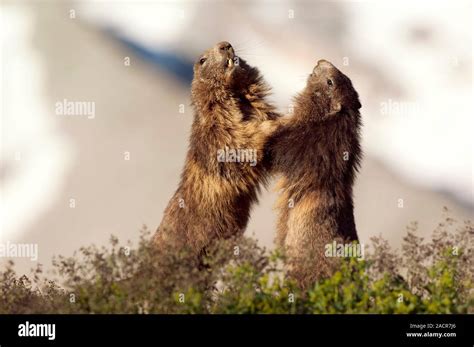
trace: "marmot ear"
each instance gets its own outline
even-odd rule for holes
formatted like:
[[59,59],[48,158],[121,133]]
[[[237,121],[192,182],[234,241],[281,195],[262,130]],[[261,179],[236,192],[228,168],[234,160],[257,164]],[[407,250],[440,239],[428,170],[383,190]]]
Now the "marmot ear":
[[329,113],[329,116],[334,116],[338,114],[342,109],[342,104],[339,102],[332,102],[331,105],[331,109]]

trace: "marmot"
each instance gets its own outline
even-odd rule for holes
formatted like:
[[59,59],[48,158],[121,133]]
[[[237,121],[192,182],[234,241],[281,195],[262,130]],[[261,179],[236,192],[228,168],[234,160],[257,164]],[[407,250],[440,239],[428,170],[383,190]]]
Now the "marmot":
[[194,76],[191,88],[191,99],[195,112],[190,139],[189,148],[178,188],[165,210],[162,221],[154,237],[154,241],[158,244],[170,241],[175,244],[186,246],[199,253],[214,239],[223,238],[242,233],[246,227],[251,207],[257,200],[257,195],[261,185],[266,183],[269,174],[263,161],[264,146],[269,135],[276,126],[275,120],[278,116],[273,105],[266,100],[270,90],[257,69],[248,65],[244,60],[236,57],[232,46],[227,42],[220,42],[202,55],[194,65]]
[[278,185],[282,192],[277,203],[279,214],[277,230],[277,244],[288,256],[290,276],[304,286],[313,282],[317,279],[330,274],[332,262],[325,257],[325,246],[335,240],[348,241],[358,240],[353,213],[353,185],[362,157],[360,142],[361,117],[359,111],[361,104],[349,78],[330,63],[321,59],[314,68],[307,81],[306,87],[295,99],[294,112],[293,116],[281,119],[279,127],[269,139],[265,152],[271,158],[273,171],[283,176]]

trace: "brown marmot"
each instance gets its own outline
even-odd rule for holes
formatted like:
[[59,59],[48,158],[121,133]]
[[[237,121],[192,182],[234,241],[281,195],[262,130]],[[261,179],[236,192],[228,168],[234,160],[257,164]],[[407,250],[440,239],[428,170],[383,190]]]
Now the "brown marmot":
[[282,190],[277,205],[279,216],[277,228],[277,245],[283,249],[288,257],[290,275],[304,286],[311,283],[316,279],[330,274],[332,263],[325,255],[326,246],[335,240],[346,241],[358,240],[353,213],[353,185],[362,157],[360,142],[361,117],[359,111],[361,104],[349,78],[330,63],[324,60],[320,60],[308,78],[306,87],[295,99],[294,112],[293,116],[281,119],[279,127],[270,138],[266,148],[266,153],[271,159],[274,172],[283,175],[277,187]]
[[264,146],[269,135],[276,126],[277,114],[274,107],[266,99],[270,90],[257,69],[248,65],[244,60],[236,57],[232,46],[227,42],[221,42],[201,55],[194,66],[194,76],[191,89],[191,96],[195,114],[191,132],[189,148],[178,188],[165,210],[162,221],[154,237],[156,244],[169,242],[190,247],[193,251],[200,252],[214,239],[229,237],[243,232],[247,224],[252,204],[256,202],[260,186],[265,183],[269,174],[263,162]]

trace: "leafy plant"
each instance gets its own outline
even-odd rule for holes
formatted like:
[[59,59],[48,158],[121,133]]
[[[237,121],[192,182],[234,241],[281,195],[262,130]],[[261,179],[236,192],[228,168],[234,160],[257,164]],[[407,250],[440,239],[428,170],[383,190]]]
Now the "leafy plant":
[[436,228],[429,243],[416,235],[417,224],[409,225],[400,253],[393,251],[382,237],[373,238],[364,259],[344,258],[332,276],[321,280],[303,291],[286,275],[284,269],[285,257],[277,252],[268,253],[250,238],[242,237],[219,241],[212,245],[199,260],[184,249],[171,248],[160,252],[150,243],[150,232],[144,226],[138,246],[134,247],[130,242],[122,245],[113,236],[108,247],[82,247],[72,258],[60,257],[53,260],[53,278],[59,278],[58,282],[47,279],[40,266],[33,270],[31,276],[18,276],[11,261],[0,273],[0,313],[239,313],[250,314],[257,313],[278,314],[375,313],[474,313],[474,287],[473,226],[471,222],[460,224],[448,218]]

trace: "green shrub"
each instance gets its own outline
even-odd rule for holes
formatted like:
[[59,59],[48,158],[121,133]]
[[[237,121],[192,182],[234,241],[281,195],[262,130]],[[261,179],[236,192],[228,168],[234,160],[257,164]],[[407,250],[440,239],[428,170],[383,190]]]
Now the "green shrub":
[[275,252],[269,254],[252,239],[242,237],[216,242],[199,261],[184,250],[171,249],[160,253],[149,243],[150,233],[144,226],[138,246],[134,247],[129,243],[121,246],[116,238],[112,238],[109,247],[98,248],[94,246],[81,248],[72,258],[60,257],[53,261],[53,276],[60,279],[58,283],[47,279],[39,266],[29,277],[16,275],[13,262],[0,272],[0,313],[267,313],[271,314],[302,313],[474,313],[473,286],[473,224],[469,222],[459,225],[448,217],[434,232],[430,243],[416,235],[417,224],[409,226],[400,254],[390,249],[387,242],[380,237],[373,238],[363,260],[353,258],[343,259],[335,273],[329,278],[321,280],[306,290],[300,290],[294,282],[284,276],[284,256]]

